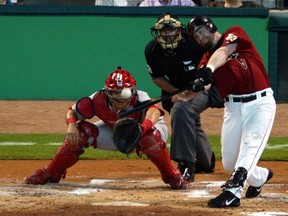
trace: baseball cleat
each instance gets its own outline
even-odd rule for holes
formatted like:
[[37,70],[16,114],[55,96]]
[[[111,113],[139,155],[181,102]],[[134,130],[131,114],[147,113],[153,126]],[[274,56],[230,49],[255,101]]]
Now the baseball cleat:
[[190,183],[194,182],[194,173],[190,172],[189,169],[190,168],[186,168],[184,171],[184,172],[181,177],[183,177],[181,178],[185,180],[189,183]]
[[184,179],[181,178],[180,183],[180,188],[178,189],[187,189],[189,186],[189,182]]
[[247,190],[245,195],[247,199],[248,198],[254,198],[260,195],[260,194],[265,183],[266,183],[273,177],[273,173],[272,170],[268,169],[268,176],[266,182],[261,186],[257,187],[249,186]]
[[29,184],[37,185],[40,184],[44,184],[48,183],[51,176],[51,174],[45,169],[39,169],[34,172],[36,173],[34,173],[30,176],[26,176],[24,179],[24,183]]
[[240,199],[234,195],[234,194],[229,191],[224,191],[224,192],[215,198],[208,201],[208,206],[213,208],[230,207],[239,207],[240,205]]
[[61,178],[65,178],[67,172],[65,169],[62,174],[56,174],[54,173],[52,177],[51,171],[47,171],[49,170],[45,168],[42,169],[39,169],[34,172],[31,176],[26,176],[24,179],[24,183],[29,184],[37,185],[41,184],[52,183],[59,183],[59,182]]
[[179,169],[181,173],[181,177],[187,181],[189,183],[194,182],[195,170],[195,165],[194,163],[180,162],[178,164],[178,169]]
[[189,185],[189,181],[188,183],[181,175],[180,177],[172,179],[171,179],[166,183],[169,183],[172,189],[179,190],[183,189],[187,189]]

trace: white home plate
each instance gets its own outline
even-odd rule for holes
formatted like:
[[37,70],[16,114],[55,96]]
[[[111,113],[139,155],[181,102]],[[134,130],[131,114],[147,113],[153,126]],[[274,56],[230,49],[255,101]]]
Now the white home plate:
[[102,206],[141,206],[145,207],[150,205],[148,204],[142,203],[132,202],[126,201],[123,201],[119,202],[102,202],[94,203],[91,205]]
[[95,185],[100,184],[104,184],[109,182],[113,182],[115,180],[101,179],[93,179],[89,182],[92,184],[97,184]]
[[206,187],[214,187],[212,188],[217,187],[221,187],[221,185],[222,185],[226,182],[224,181],[203,181],[200,183],[205,185],[206,183]]
[[100,192],[100,190],[98,189],[76,189],[70,192],[68,192],[68,193],[76,195],[85,195],[96,192]]
[[209,192],[206,190],[193,190],[191,191],[187,193],[186,192],[187,197],[192,198],[197,198],[206,197],[210,197]]

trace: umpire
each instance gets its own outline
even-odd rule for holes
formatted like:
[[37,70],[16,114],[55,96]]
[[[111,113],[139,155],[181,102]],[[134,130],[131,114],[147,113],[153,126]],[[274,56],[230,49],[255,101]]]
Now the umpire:
[[[186,87],[191,81],[195,80],[196,69],[204,51],[196,42],[188,37],[186,30],[177,16],[168,12],[159,17],[158,20],[151,29],[151,33],[154,39],[147,44],[145,50],[145,56],[149,73],[154,83],[161,88],[163,95]],[[171,125],[172,131],[170,156],[172,160],[176,161],[183,177],[190,182],[194,182],[194,173],[206,172],[207,173],[213,173],[215,165],[215,156],[205,133],[201,127],[200,117],[200,113],[212,105],[208,92],[204,92],[191,101],[189,98],[189,92],[185,92],[174,96],[171,100],[167,100],[162,103],[163,108],[171,114]]]

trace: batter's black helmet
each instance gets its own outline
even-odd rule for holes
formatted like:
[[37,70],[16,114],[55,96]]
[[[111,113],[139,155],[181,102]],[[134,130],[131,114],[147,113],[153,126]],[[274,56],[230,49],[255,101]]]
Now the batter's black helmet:
[[211,33],[215,33],[217,30],[217,26],[206,16],[199,16],[192,18],[189,22],[187,26],[189,34],[192,35],[196,32],[203,26],[205,26]]

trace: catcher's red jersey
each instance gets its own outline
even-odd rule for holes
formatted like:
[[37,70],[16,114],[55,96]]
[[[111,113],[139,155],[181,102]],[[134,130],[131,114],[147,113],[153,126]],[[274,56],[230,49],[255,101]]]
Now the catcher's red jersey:
[[[119,119],[116,111],[109,102],[109,99],[106,94],[102,91],[98,91],[91,95],[89,98],[87,97],[81,99],[75,104],[71,107],[79,120],[91,119],[94,116],[96,116],[103,121],[106,125],[112,129],[116,121]],[[130,105],[135,105],[135,103],[145,101],[150,99],[147,93],[143,91],[137,90],[137,94],[133,96],[131,100]],[[138,122],[142,122],[145,116],[146,110],[140,111],[127,116],[134,119]],[[160,109],[159,109],[162,115],[165,113]]]
[[268,76],[262,60],[260,56],[252,42],[249,38],[246,33],[240,26],[235,26],[230,28],[223,34],[221,39],[217,47],[205,53],[199,65],[199,67],[206,65],[212,54],[220,47],[225,46],[229,44],[237,43],[237,47],[235,52],[227,58],[227,62],[222,66],[216,69],[213,74],[216,86],[220,94],[223,99],[230,94],[238,95],[247,94],[253,93],[270,87],[270,84]]

